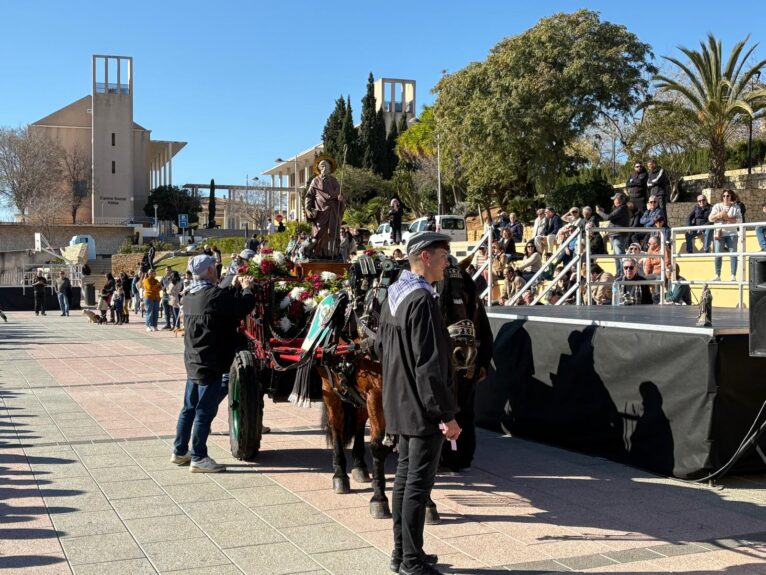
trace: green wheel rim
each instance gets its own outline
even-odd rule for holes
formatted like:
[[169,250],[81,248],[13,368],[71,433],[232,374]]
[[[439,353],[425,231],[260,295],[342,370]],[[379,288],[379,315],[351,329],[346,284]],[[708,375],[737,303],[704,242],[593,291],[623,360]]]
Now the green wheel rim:
[[240,420],[240,412],[239,408],[240,394],[240,386],[239,377],[232,378],[229,394],[230,392],[231,416],[231,426],[234,437],[239,438]]

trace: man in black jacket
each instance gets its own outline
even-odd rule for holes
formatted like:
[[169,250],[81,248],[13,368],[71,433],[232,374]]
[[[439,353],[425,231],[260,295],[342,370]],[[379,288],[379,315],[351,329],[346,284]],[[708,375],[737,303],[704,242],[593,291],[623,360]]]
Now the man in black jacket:
[[[239,344],[239,336],[237,329],[241,320],[255,307],[255,298],[251,290],[252,279],[248,276],[237,280],[244,287],[240,293],[214,286],[217,276],[214,257],[202,254],[194,257],[188,265],[194,279],[184,299],[185,347],[184,356],[187,378],[183,407],[179,415],[171,463],[181,465],[191,462],[191,472],[210,473],[225,471],[225,466],[217,463],[208,456],[206,443],[211,424],[217,413],[219,403],[226,391],[222,379],[228,372]],[[192,443],[191,453],[188,448],[190,438]]]
[[48,283],[46,278],[43,275],[39,270],[32,285],[33,289],[35,316],[39,315],[41,313],[44,317],[46,314],[46,293],[45,291]]
[[621,293],[622,303],[626,305],[653,304],[653,300],[651,290],[649,286],[644,284],[638,285],[631,285],[630,282],[640,282],[646,279],[638,273],[638,263],[636,259],[632,258],[626,258],[623,262],[624,277],[622,281]]
[[[701,194],[697,196],[697,202],[687,218],[686,226],[701,226],[710,225],[709,218],[712,207],[709,203],[704,195]],[[712,242],[713,230],[711,229],[696,231],[687,231],[685,235],[686,239],[686,249],[687,253],[694,253],[694,239],[701,234],[703,235],[703,252],[708,254]]]
[[629,201],[633,203],[634,209],[642,214],[646,208],[646,204],[647,182],[648,174],[646,169],[641,162],[637,161],[634,165],[634,171],[627,180],[626,187],[629,197]]
[[655,160],[651,159],[647,162],[648,174],[646,185],[648,194],[656,196],[657,201],[657,205],[662,211],[666,218],[666,207],[670,183],[669,179],[663,168],[657,164]]
[[[617,193],[612,197],[613,203],[613,210],[608,214],[600,207],[596,205],[596,213],[603,219],[608,220],[613,227],[630,227],[630,212],[625,202],[625,197],[622,193]],[[613,255],[620,255],[624,254],[629,233],[625,232],[609,232]],[[622,264],[620,259],[616,259],[616,277],[622,277]]]
[[440,572],[431,566],[437,558],[423,552],[424,510],[434,482],[444,437],[456,441],[461,431],[455,419],[457,409],[451,384],[449,360],[450,342],[431,283],[441,280],[448,263],[449,236],[434,232],[421,232],[411,237],[407,244],[407,252],[411,270],[403,270],[396,282],[391,285],[381,315],[376,345],[383,369],[383,399],[387,433],[398,435],[399,460],[393,490],[394,549],[391,563],[403,575],[429,575]]

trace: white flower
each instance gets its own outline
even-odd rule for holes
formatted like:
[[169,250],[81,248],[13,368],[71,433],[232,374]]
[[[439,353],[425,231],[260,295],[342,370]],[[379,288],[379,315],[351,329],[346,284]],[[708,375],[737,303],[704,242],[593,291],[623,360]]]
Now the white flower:
[[295,287],[290,291],[289,296],[292,300],[299,300],[301,294],[306,291],[306,289],[302,287]]
[[311,298],[307,298],[303,303],[306,311],[309,312],[313,311],[317,304],[315,300]]
[[280,282],[276,282],[275,287],[279,290],[286,290],[287,288],[287,282],[285,281],[278,281]]
[[290,303],[291,300],[290,300],[289,296],[285,296],[280,302],[280,309],[284,309],[288,307]]
[[280,318],[279,323],[280,329],[284,332],[288,332],[293,325],[291,321],[285,316],[284,316]]
[[286,260],[284,254],[280,252],[273,252],[272,257],[275,262],[279,265],[284,265]]
[[319,301],[323,300],[327,296],[331,295],[331,291],[327,289],[322,289],[324,290],[320,290],[317,294],[317,298]]
[[261,266],[260,265],[262,261],[262,256],[260,255],[255,255],[250,261],[254,263],[259,266]]
[[334,281],[337,279],[337,275],[334,273],[326,271],[322,272],[321,271],[320,277],[322,281],[327,282]]

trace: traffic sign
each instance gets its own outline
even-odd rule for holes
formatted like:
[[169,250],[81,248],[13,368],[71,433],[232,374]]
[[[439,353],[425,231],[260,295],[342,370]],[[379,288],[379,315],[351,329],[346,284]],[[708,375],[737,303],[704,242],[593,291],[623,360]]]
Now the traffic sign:
[[182,229],[184,229],[188,228],[188,214],[179,214],[178,217],[178,227]]

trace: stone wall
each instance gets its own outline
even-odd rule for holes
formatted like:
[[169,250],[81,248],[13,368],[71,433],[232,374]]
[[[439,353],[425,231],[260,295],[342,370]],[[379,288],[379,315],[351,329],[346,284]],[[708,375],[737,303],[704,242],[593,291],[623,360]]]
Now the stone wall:
[[[104,255],[110,255],[117,252],[120,246],[126,238],[131,236],[133,232],[132,228],[127,226],[107,225],[58,225],[50,227],[50,233],[45,235],[53,246],[68,245],[72,237],[76,235],[91,235],[95,241],[97,254]],[[34,233],[41,231],[40,227],[35,225],[15,223],[0,223],[0,252],[29,250],[34,248]]]

